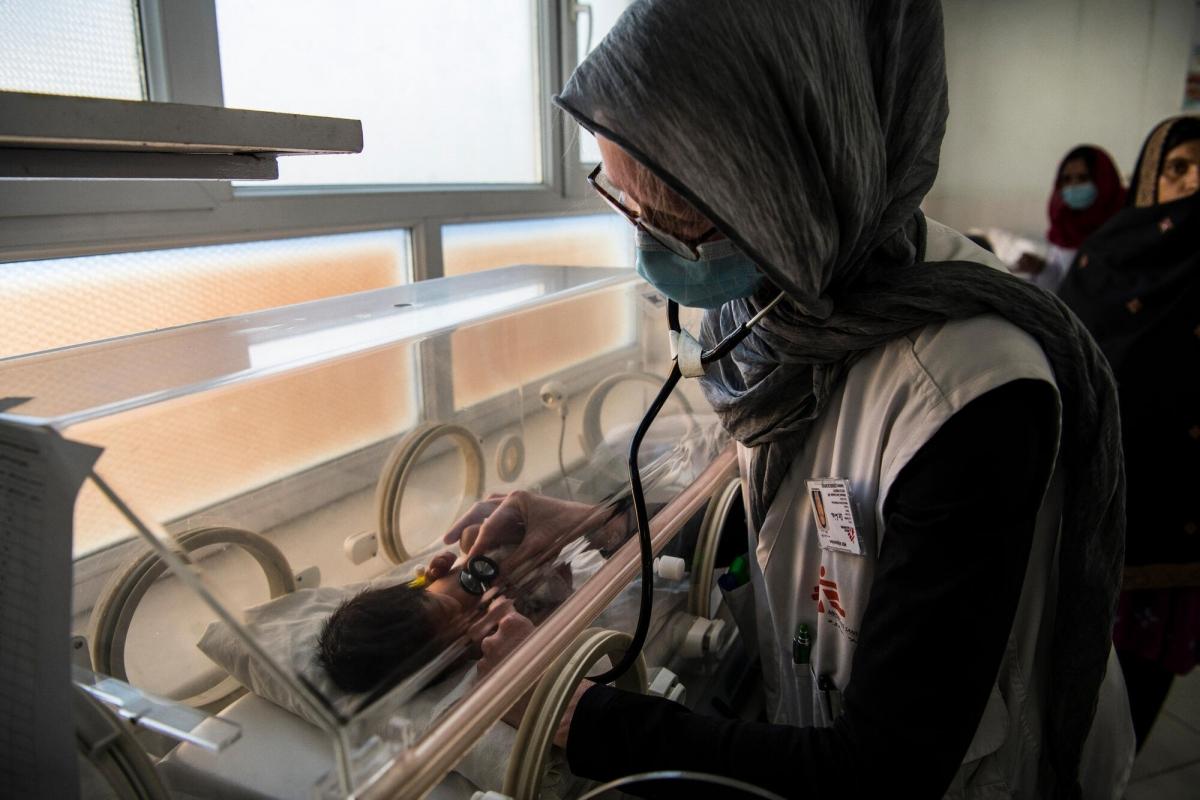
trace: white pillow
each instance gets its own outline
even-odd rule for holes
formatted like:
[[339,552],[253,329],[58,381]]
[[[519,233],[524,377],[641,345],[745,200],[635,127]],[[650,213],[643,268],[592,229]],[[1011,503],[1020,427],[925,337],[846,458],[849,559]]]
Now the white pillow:
[[[355,696],[344,692],[335,685],[318,659],[316,643],[327,619],[338,606],[363,588],[365,583],[350,586],[301,589],[247,610],[245,614],[246,627],[267,653],[287,671],[304,677],[344,715],[348,715]],[[251,655],[250,651],[222,620],[210,624],[197,645],[201,651],[254,693],[315,724],[321,723],[294,694],[291,686],[280,681]]]

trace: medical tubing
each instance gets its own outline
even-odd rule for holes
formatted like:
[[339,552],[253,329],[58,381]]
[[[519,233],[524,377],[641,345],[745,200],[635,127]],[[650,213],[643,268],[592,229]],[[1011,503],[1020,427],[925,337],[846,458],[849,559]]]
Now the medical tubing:
[[563,487],[567,495],[568,500],[574,501],[573,493],[570,486],[564,460],[564,447],[567,418],[565,406],[560,412],[560,428],[557,452],[558,463],[563,483]]
[[679,366],[676,362],[654,401],[639,425],[631,441],[628,460],[631,493],[633,498],[641,556],[641,595],[638,621],[629,648],[616,666],[592,679],[596,683],[604,684],[613,681],[636,663],[647,636],[651,618],[653,595],[653,552],[648,515],[642,487],[638,462],[638,454],[643,438],[682,376]]

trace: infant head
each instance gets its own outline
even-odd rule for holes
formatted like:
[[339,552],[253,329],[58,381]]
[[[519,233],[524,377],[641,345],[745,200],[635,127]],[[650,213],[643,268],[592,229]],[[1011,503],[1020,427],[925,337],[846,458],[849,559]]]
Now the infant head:
[[319,660],[335,684],[346,692],[365,692],[389,677],[393,683],[410,675],[434,655],[452,634],[456,607],[451,608],[452,599],[401,583],[393,586],[366,590],[345,601],[329,618],[318,639]]

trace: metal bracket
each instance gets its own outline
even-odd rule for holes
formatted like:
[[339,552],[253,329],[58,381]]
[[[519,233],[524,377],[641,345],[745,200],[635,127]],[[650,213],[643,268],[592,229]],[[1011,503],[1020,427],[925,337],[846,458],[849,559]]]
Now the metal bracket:
[[82,635],[73,635],[71,641],[71,661],[72,665],[83,669],[90,670],[92,666],[88,644],[86,637]]
[[72,670],[72,680],[76,685],[132,723],[180,741],[188,742],[218,754],[241,737],[241,728],[237,724],[202,712],[186,705],[146,693],[122,681],[97,674],[89,670],[74,666]]

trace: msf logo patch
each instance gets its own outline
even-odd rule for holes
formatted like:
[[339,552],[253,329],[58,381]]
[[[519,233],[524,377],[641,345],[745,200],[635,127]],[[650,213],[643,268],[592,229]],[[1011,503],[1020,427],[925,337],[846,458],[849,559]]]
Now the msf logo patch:
[[835,612],[842,618],[846,618],[846,611],[841,605],[836,581],[825,579],[826,571],[825,566],[820,566],[820,578],[818,584],[813,588],[811,597],[817,604],[818,613],[826,613],[826,603],[830,609]]

